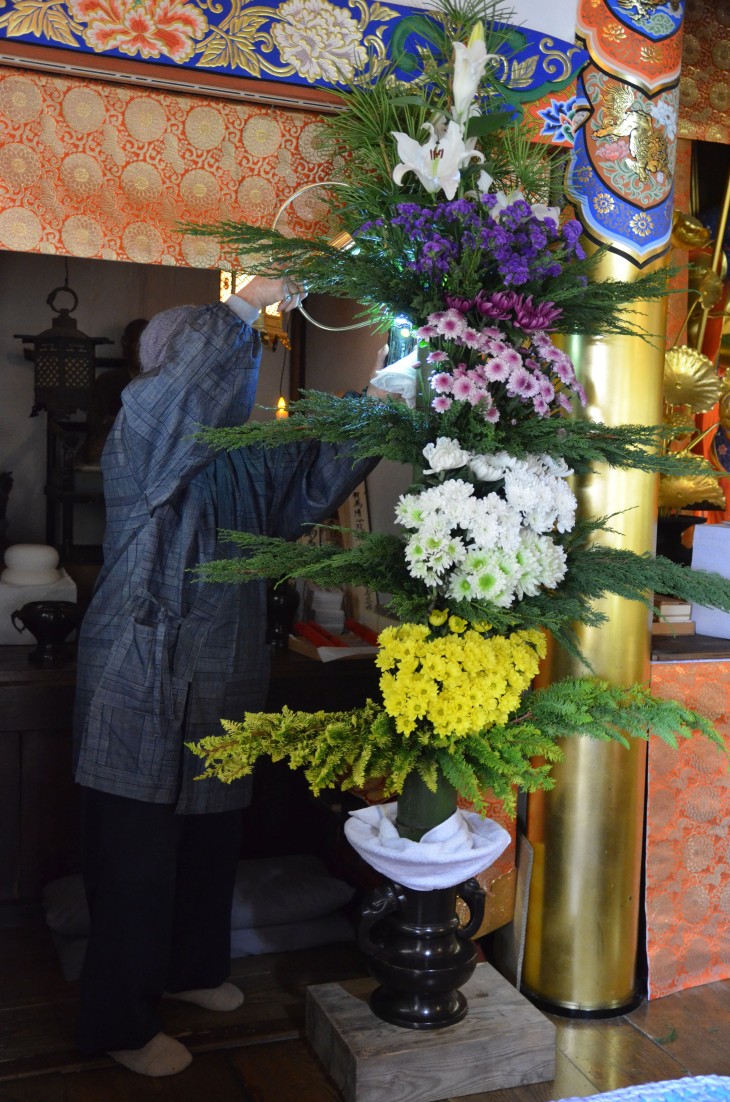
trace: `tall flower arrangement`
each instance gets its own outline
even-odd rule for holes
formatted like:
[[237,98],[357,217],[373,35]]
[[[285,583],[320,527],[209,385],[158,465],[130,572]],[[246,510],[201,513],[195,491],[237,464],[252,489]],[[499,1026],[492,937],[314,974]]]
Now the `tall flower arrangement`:
[[399,625],[381,632],[378,662],[383,700],[346,713],[282,713],[223,718],[224,733],[198,745],[207,772],[227,781],[250,771],[261,753],[303,769],[313,789],[381,780],[384,796],[399,795],[414,776],[434,791],[442,779],[480,808],[487,788],[512,805],[516,791],[551,786],[550,765],[561,757],[560,738],[574,734],[621,741],[653,732],[673,743],[697,729],[721,745],[709,722],[678,704],[656,700],[643,687],[619,688],[587,675],[532,690],[548,632],[576,652],[575,624],[601,624],[596,600],[609,592],[651,605],[654,589],[730,610],[730,584],[717,576],[688,571],[672,562],[603,546],[595,537],[621,518],[576,519],[576,502],[568,480],[598,463],[679,474],[690,460],[665,452],[660,427],[607,427],[579,417],[586,399],[575,365],[553,340],[558,333],[633,333],[626,305],[666,293],[661,272],[627,283],[589,279],[597,257],[586,255],[579,223],[559,206],[553,167],[544,150],[530,142],[510,113],[510,93],[491,75],[500,22],[473,3],[459,9],[447,3],[434,15],[418,78],[405,88],[385,69],[343,93],[342,111],[326,122],[330,151],[342,155],[345,187],[332,196],[333,219],[352,236],[353,248],[338,251],[323,238],[304,242],[244,225],[198,226],[246,255],[248,265],[261,272],[282,268],[309,289],[358,299],[365,315],[382,328],[404,313],[418,329],[419,355],[402,390],[418,400],[343,398],[306,391],[286,421],[204,432],[203,437],[222,449],[311,438],[350,442],[355,457],[382,456],[413,465],[419,475],[396,507],[400,535],[358,534],[351,549],[306,546],[240,533],[227,533],[242,555],[202,568],[207,579],[234,582],[262,576],[370,586],[388,594]]

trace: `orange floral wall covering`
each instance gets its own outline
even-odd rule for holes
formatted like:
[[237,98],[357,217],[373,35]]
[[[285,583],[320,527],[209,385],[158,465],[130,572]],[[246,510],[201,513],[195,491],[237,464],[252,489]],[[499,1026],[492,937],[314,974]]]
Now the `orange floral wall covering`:
[[[48,75],[27,76],[16,69],[0,67],[0,248],[17,251],[66,254],[83,257],[208,268],[219,266],[222,255],[216,241],[183,234],[175,226],[179,220],[210,222],[231,218],[269,226],[283,203],[303,184],[332,178],[333,167],[317,148],[321,123],[314,114]],[[277,227],[298,235],[324,231],[325,190],[314,189],[293,201]]]
[[[719,750],[702,738],[687,740],[677,751],[654,739],[650,744],[647,807],[646,905],[649,998],[656,998],[697,985],[730,978],[730,774]],[[730,662],[652,663],[651,688],[657,696],[676,699],[708,716],[723,735],[730,750]]]

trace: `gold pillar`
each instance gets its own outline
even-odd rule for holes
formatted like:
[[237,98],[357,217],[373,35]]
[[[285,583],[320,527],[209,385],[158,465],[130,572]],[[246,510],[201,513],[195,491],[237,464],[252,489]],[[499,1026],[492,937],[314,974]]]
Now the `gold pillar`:
[[[577,736],[563,741],[564,761],[554,769],[555,789],[529,797],[527,835],[534,852],[523,975],[524,991],[543,1001],[573,1013],[617,1012],[634,1001],[639,926],[646,745],[635,742],[630,749]],[[588,395],[587,418],[612,424],[661,422],[663,350],[637,338],[571,339],[564,346],[576,365]],[[600,516],[621,512],[610,524],[617,532],[600,536],[602,542],[640,553],[654,548],[656,516],[656,477],[637,472],[598,468],[592,476],[576,481],[575,489],[583,515]],[[643,605],[610,596],[599,605],[609,618],[602,628],[579,628],[580,648],[598,675],[620,685],[648,681],[650,640],[647,610]],[[551,664],[551,678],[584,675],[587,671],[574,657],[555,647]],[[648,307],[645,323],[649,332],[663,334],[666,324],[666,302]],[[625,261],[609,254],[604,261],[604,277],[632,278]]]
[[[526,832],[534,851],[522,980],[527,995],[561,1013],[603,1017],[629,1008],[636,998],[645,786],[646,745],[637,742],[629,749],[576,736],[564,740],[564,761],[554,769],[555,789],[528,799]],[[576,108],[579,117],[567,177],[567,191],[591,241],[609,247],[595,278],[631,280],[665,262],[671,233],[672,185],[681,47],[682,11],[673,11],[660,36],[636,11],[619,22],[607,0],[579,0],[578,40],[591,57],[579,80]],[[661,423],[666,301],[644,305],[643,314],[628,316],[653,336],[651,342],[637,337],[569,338],[564,343],[589,397],[583,416],[609,425]],[[600,535],[601,541],[642,554],[655,548],[657,477],[634,472],[599,468],[589,477],[575,480],[581,515],[598,517],[620,513],[609,522],[616,532]],[[624,686],[648,681],[650,632],[647,609],[640,604],[609,596],[600,604],[608,619],[602,628],[579,628],[579,645],[596,675]],[[552,679],[589,672],[576,659],[555,647],[549,673]]]

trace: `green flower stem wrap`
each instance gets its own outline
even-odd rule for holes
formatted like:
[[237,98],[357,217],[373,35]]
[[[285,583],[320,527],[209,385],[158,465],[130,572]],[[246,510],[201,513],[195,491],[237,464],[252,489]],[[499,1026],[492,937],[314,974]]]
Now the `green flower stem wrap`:
[[420,841],[424,834],[449,818],[455,813],[457,805],[457,794],[455,788],[444,779],[443,775],[439,770],[435,792],[430,790],[417,772],[412,772],[406,777],[402,792],[398,799],[398,810],[395,824],[400,836],[416,842]]

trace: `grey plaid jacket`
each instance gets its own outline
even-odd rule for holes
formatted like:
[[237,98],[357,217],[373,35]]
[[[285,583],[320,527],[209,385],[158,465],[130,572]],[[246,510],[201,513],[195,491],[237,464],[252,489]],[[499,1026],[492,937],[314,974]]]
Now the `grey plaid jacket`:
[[269,674],[264,583],[257,581],[238,586],[199,582],[188,571],[198,564],[233,553],[230,544],[217,544],[218,530],[234,529],[295,539],[306,525],[329,517],[372,467],[372,463],[354,464],[346,448],[313,443],[270,449],[252,447],[219,454],[192,438],[198,427],[242,424],[249,416],[255,395],[260,354],[259,335],[222,303],[200,309],[171,344],[164,367],[138,376],[124,391],[123,404],[101,457],[107,517],[103,566],[80,631],[74,734],[75,779],[85,786],[148,802],[175,804],[184,813],[229,810],[245,806],[250,798],[251,779],[227,785],[215,780],[194,781],[203,763],[183,744],[220,731],[219,718],[236,718],[264,707]]

